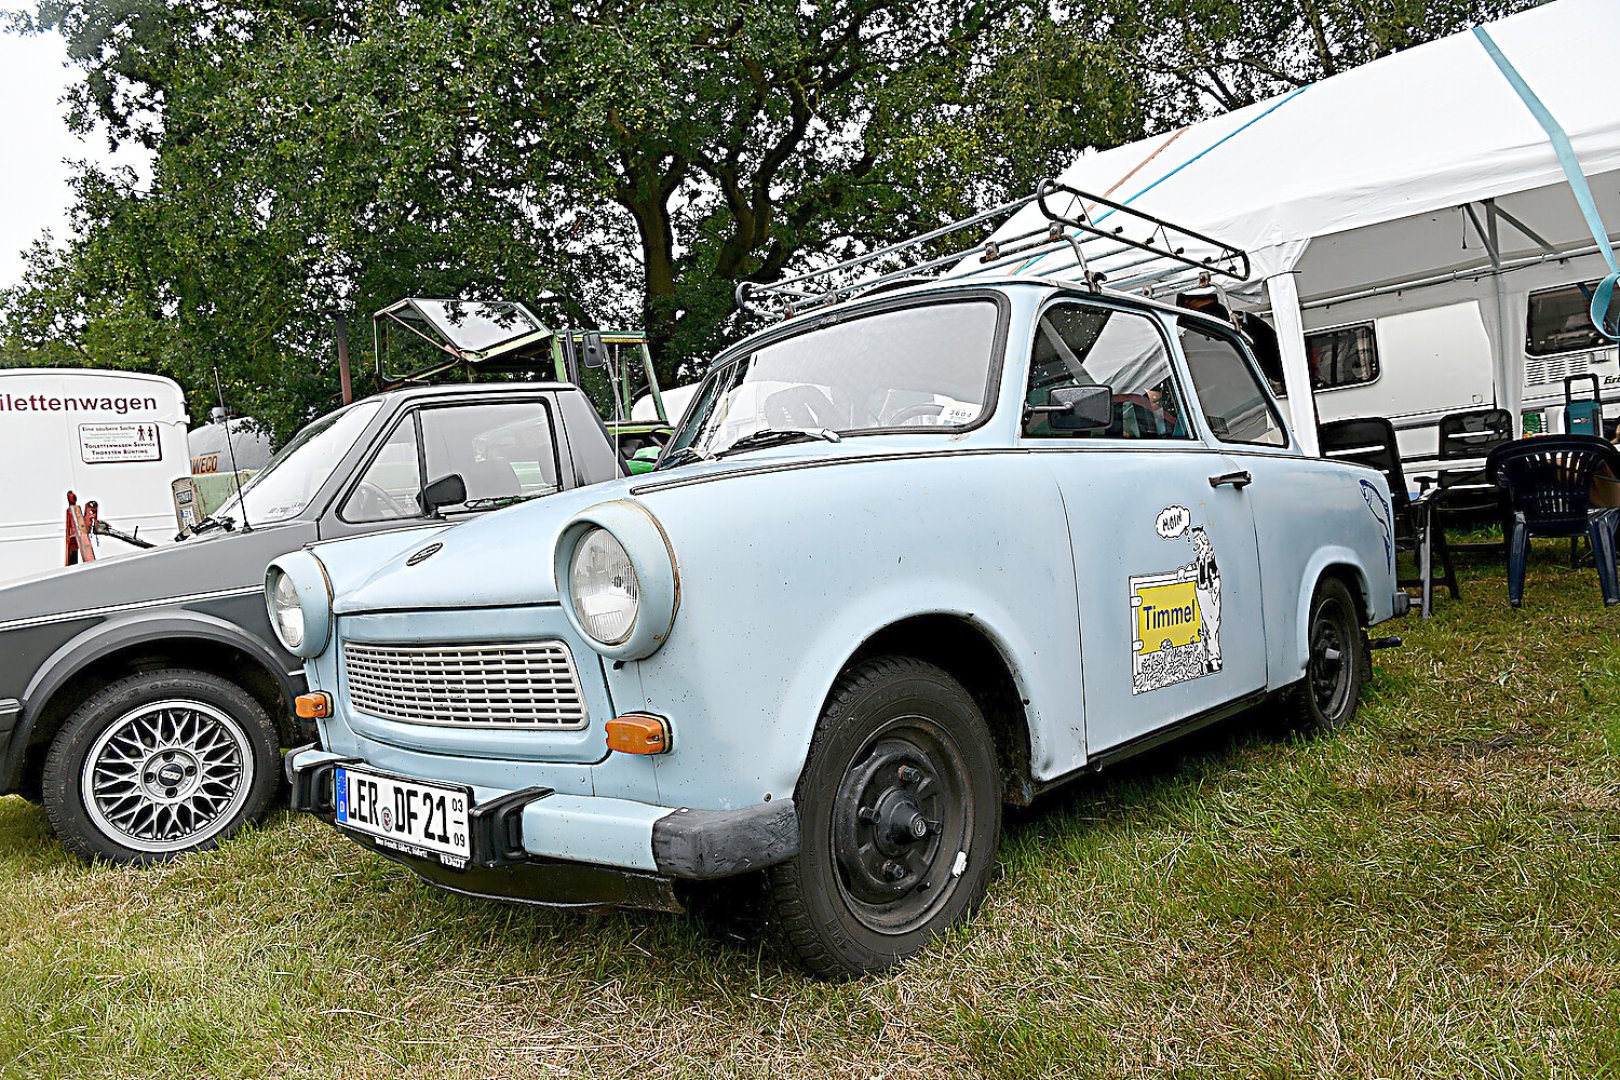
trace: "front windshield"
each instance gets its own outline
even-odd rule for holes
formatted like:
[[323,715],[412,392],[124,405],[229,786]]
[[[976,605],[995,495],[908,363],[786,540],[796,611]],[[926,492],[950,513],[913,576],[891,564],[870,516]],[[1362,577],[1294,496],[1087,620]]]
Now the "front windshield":
[[380,402],[374,399],[360,402],[322,417],[306,426],[262,469],[245,484],[240,494],[232,498],[212,516],[219,519],[229,519],[237,526],[244,524],[243,502],[246,506],[245,523],[255,527],[289,519],[301,513],[380,408]]
[[997,303],[986,299],[929,303],[876,313],[821,327],[768,344],[713,371],[700,390],[670,448],[666,461],[685,448],[708,458],[744,441],[761,442],[765,431],[832,431],[841,436],[870,431],[962,429],[975,423],[987,407],[998,319]]

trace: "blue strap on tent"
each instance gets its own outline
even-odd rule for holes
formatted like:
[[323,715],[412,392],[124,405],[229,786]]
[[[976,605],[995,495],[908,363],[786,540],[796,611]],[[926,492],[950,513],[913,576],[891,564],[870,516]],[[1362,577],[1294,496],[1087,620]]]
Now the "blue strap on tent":
[[1589,314],[1593,325],[1604,335],[1613,340],[1620,340],[1620,328],[1606,319],[1620,274],[1620,267],[1588,184],[1565,131],[1497,45],[1484,27],[1476,27],[1473,32],[1491,58],[1545,132],[1554,148],[1568,183],[1610,272],[1599,284],[1593,293]]
[[[1292,91],[1224,136],[1167,172],[1162,176],[1120,201],[1122,205],[1129,205],[1142,196],[1173,177],[1268,116],[1310,88],[1311,83]],[[1022,273],[1028,268],[1048,257],[1051,253],[1034,256],[1018,266],[1012,273]],[[1109,210],[1093,219],[1093,223],[1100,223],[1115,211]]]

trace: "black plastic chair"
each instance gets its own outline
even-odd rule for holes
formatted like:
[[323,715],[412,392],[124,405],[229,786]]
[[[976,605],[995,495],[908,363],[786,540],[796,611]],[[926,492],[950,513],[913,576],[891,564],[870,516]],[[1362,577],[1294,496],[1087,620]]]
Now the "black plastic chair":
[[1530,537],[1576,537],[1585,533],[1590,539],[1606,606],[1620,604],[1620,573],[1616,563],[1615,540],[1620,508],[1594,508],[1589,504],[1593,475],[1606,464],[1615,475],[1620,475],[1620,451],[1598,437],[1580,435],[1562,435],[1519,440],[1492,451],[1487,462],[1487,477],[1506,492],[1510,513],[1508,545],[1509,602],[1514,608],[1521,606]]
[[[1436,525],[1444,531],[1446,514],[1475,514],[1492,510],[1504,517],[1504,541],[1447,544],[1451,550],[1505,550],[1507,529],[1501,491],[1487,478],[1483,460],[1497,447],[1512,442],[1514,435],[1511,415],[1507,410],[1492,408],[1453,413],[1442,417],[1438,426],[1438,456],[1440,463],[1435,500]],[[1448,468],[1446,463],[1468,459],[1479,464]]]
[[1413,499],[1406,482],[1393,426],[1385,418],[1349,418],[1320,425],[1319,432],[1320,452],[1324,458],[1358,463],[1375,469],[1384,475],[1390,489],[1396,550],[1416,553],[1419,572],[1418,578],[1397,578],[1398,587],[1418,586],[1421,590],[1420,609],[1423,618],[1431,614],[1434,579],[1433,564],[1437,554],[1443,571],[1440,582],[1448,588],[1453,599],[1460,599],[1460,591],[1443,531],[1434,526],[1434,488]]

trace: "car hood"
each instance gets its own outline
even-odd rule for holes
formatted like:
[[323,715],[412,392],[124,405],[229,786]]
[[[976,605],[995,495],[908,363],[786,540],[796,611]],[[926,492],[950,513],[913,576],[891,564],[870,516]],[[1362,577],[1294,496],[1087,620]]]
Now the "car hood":
[[[792,444],[570,490],[458,524],[435,534],[415,531],[416,542],[400,548],[363,550],[353,546],[365,541],[341,541],[316,547],[333,584],[334,612],[340,615],[379,611],[505,606],[553,602],[559,597],[552,556],[560,533],[577,512],[600,503],[629,498],[655,510],[663,492],[765,471],[866,460],[901,448],[907,452],[950,449],[944,441],[925,447],[903,436],[897,444],[893,438]],[[341,566],[327,556],[342,551]]]
[[69,616],[78,611],[103,611],[170,600],[181,601],[262,586],[264,570],[272,559],[315,539],[315,524],[297,521],[245,531],[212,532],[178,543],[67,568],[15,582],[0,589],[0,626],[22,621]]

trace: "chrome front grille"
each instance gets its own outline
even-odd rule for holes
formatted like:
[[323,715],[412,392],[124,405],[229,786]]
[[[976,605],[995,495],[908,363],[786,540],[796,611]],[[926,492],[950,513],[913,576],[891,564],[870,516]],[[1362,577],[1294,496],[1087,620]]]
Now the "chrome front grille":
[[355,709],[375,717],[412,724],[485,729],[576,729],[584,726],[589,715],[571,652],[561,640],[440,645],[382,645],[345,641],[343,647],[349,701]]

